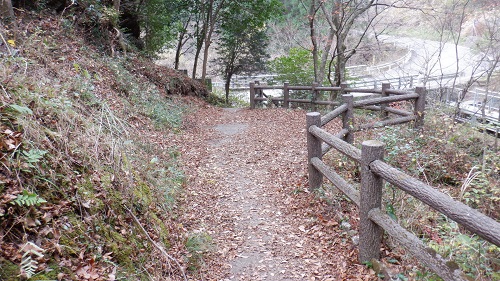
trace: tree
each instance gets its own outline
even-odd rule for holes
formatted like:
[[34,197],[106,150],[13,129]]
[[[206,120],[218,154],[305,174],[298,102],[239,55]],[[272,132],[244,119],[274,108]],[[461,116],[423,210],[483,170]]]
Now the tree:
[[[484,85],[486,89],[481,105],[481,119],[486,122],[486,105],[489,103],[498,108],[500,107],[500,102],[497,101],[496,106],[490,99],[490,91],[495,90],[491,80],[494,73],[497,71],[500,64],[500,17],[497,10],[493,9],[491,13],[485,13],[483,12],[481,21],[484,29],[481,40],[475,44],[485,55],[485,60],[482,62],[485,69],[486,80]],[[486,169],[487,156],[486,156],[488,147],[487,142],[487,130],[483,130],[483,143],[484,141],[482,160],[482,172],[484,173]],[[495,151],[497,148],[498,130],[497,126],[495,134]],[[500,124],[500,109],[498,115],[498,121]]]
[[301,48],[291,48],[288,55],[276,58],[269,63],[269,67],[272,73],[276,74],[277,76],[275,80],[283,82],[288,82],[292,85],[311,85],[315,80],[313,68],[314,68],[311,51]]
[[[316,0],[312,0],[310,6],[308,18],[309,27],[310,31],[310,37],[312,45],[313,67],[314,77],[317,79],[321,79],[322,82],[322,80],[320,76],[319,78],[318,67],[318,41],[317,34],[315,26],[315,22],[316,14],[323,4],[323,2],[315,3],[317,2]],[[331,42],[329,45],[327,42],[327,45],[331,46]]]
[[[193,35],[196,42],[195,58],[193,64],[193,79],[195,76],[200,53],[203,49],[203,55],[201,75],[201,79],[204,80],[206,76],[209,59],[209,51],[212,44],[214,35],[228,22],[236,18],[234,22],[238,22],[237,17],[240,16],[239,12],[243,11],[242,17],[245,17],[247,13],[251,14],[255,17],[254,21],[258,21],[265,15],[270,13],[262,7],[268,7],[270,12],[276,11],[273,7],[280,3],[278,0],[237,1],[217,0],[197,0],[195,23]],[[241,22],[249,20],[242,18]],[[249,9],[241,9],[246,6]]]
[[194,29],[193,36],[195,40],[195,55],[193,61],[192,79],[196,78],[197,67],[200,53],[204,43],[205,35],[207,31],[208,25],[206,18],[206,14],[205,10],[208,8],[204,0],[195,0],[193,11],[194,25]]
[[[345,80],[345,69],[348,61],[356,52],[372,23],[381,12],[386,6],[379,6],[378,0],[350,0],[348,1],[338,0],[331,1],[329,9],[326,5],[326,1],[320,6],[330,27],[329,33],[324,55],[321,61],[321,68],[323,72],[326,68],[326,56],[331,55],[328,70],[328,78],[331,84],[338,86]],[[357,27],[356,38],[349,44],[349,36],[352,36],[355,27]],[[367,17],[360,23],[360,18],[365,14]],[[334,67],[334,78],[331,77],[332,67]],[[330,55],[331,44],[335,43],[331,54]],[[373,7],[374,12],[370,14],[367,12]],[[319,75],[319,79],[325,76],[324,72]],[[358,22],[359,26],[354,25]]]
[[233,76],[240,73],[251,74],[251,73],[263,70],[266,64],[265,60],[269,57],[264,49],[267,47],[267,36],[265,30],[254,29],[243,33],[235,33],[225,30],[221,32],[219,39],[220,43],[216,50],[217,50],[218,58],[214,61],[219,67],[215,70],[221,74],[222,74],[225,84],[224,84],[226,103],[229,103],[229,98],[230,82]]
[[237,1],[213,0],[208,0],[204,6],[204,19],[202,31],[204,51],[203,55],[201,79],[204,81],[206,77],[209,49],[212,43],[212,36],[214,32],[216,27],[219,23],[221,16],[221,12],[223,8],[231,10],[224,6],[227,4],[237,4]]
[[0,0],[0,19],[1,17],[3,23],[9,23],[15,19],[13,8],[11,0]]
[[286,55],[291,49],[299,46],[303,48],[308,48],[308,29],[303,19],[307,17],[307,12],[301,4],[302,0],[291,0],[289,1],[282,1],[283,9],[282,7],[283,13],[273,21],[269,22],[269,34],[274,39],[270,41],[270,52],[271,52],[277,55]]
[[[299,45],[310,50],[312,57],[314,77],[314,81],[323,83],[327,77],[331,85],[338,85],[345,80],[345,70],[347,63],[356,53],[376,18],[386,9],[398,1],[366,0],[300,0],[299,5],[302,9],[298,10],[287,2],[287,7],[290,12],[302,14],[298,18],[307,19],[307,25],[301,24],[309,30],[309,42],[306,46],[302,42],[298,42]],[[287,24],[297,26],[297,23],[287,18]]]
[[144,32],[144,38],[145,48],[147,52],[153,54],[175,41],[178,29],[179,15],[184,8],[183,1],[179,0],[172,1],[156,0],[146,0],[143,4],[139,6],[141,15],[141,31]]
[[174,69],[178,69],[179,65],[180,57],[186,44],[193,38],[193,34],[190,30],[190,26],[191,26],[195,17],[196,0],[188,0],[184,1],[183,9],[180,9],[179,14],[179,19],[178,26],[179,26],[177,38],[175,59],[174,64]]
[[218,72],[222,74],[225,81],[226,104],[229,100],[229,91],[230,81],[233,75],[241,73],[249,74],[264,69],[268,56],[267,52],[268,38],[265,25],[268,20],[273,16],[279,6],[279,2],[275,1],[261,0],[256,1],[243,1],[233,2],[231,6],[223,11],[222,15],[224,20],[221,24],[218,30],[218,45],[217,49],[218,59],[215,61],[219,67]]
[[[4,23],[6,28],[10,29],[14,35],[14,40],[17,39],[17,25],[11,0],[0,0],[0,35],[4,36]],[[7,38],[3,38],[3,41],[7,40],[5,39]]]

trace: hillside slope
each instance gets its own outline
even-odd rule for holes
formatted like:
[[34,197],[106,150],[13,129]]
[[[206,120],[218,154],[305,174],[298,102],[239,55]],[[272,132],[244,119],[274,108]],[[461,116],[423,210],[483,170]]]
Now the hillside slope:
[[0,280],[16,280],[27,278],[35,280],[146,280],[153,277],[159,281],[182,276],[179,265],[185,268],[186,253],[182,225],[175,222],[177,210],[176,197],[185,181],[177,159],[178,152],[164,143],[165,139],[182,129],[182,115],[191,108],[203,103],[198,97],[207,96],[207,91],[202,85],[170,69],[156,66],[149,60],[130,54],[126,57],[109,57],[100,49],[87,42],[88,34],[70,25],[56,15],[19,10],[18,14],[19,36],[17,41],[9,40],[10,30],[1,29],[4,40],[0,47],[0,247]]

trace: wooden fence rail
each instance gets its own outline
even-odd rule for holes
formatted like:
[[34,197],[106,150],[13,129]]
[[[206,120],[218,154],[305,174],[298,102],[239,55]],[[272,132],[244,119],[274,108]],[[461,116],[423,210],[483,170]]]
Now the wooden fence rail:
[[[336,187],[352,200],[359,208],[360,215],[359,234],[359,261],[363,262],[379,258],[381,242],[384,231],[404,247],[425,265],[446,281],[465,280],[458,267],[452,265],[433,250],[425,245],[420,239],[405,229],[381,210],[383,182],[386,181],[416,198],[460,224],[473,233],[500,247],[500,224],[495,220],[460,202],[454,200],[447,195],[383,162],[384,143],[374,140],[363,141],[361,150],[352,145],[354,131],[364,129],[385,125],[414,121],[414,126],[419,129],[423,124],[425,97],[425,88],[417,88],[415,93],[405,93],[393,91],[383,87],[383,91],[387,96],[361,101],[353,102],[352,95],[343,95],[344,103],[322,117],[319,112],[311,112],[306,114],[308,152],[309,188],[313,190],[322,186],[324,176]],[[359,164],[361,169],[361,178],[359,188],[350,184],[331,168],[322,161],[322,157],[331,147],[340,152]],[[353,127],[352,108],[360,108],[379,111],[404,116],[373,123]],[[415,100],[415,108],[413,113],[391,109],[387,104],[391,102],[409,99]],[[335,135],[320,128],[335,118],[342,116],[343,129]]]
[[[388,116],[388,112],[404,116],[408,116],[413,114],[418,111],[423,114],[423,110],[425,101],[425,91],[418,87],[416,89],[416,93],[410,93],[405,91],[390,89],[390,83],[383,83],[381,89],[350,88],[347,83],[342,83],[340,87],[329,87],[319,86],[315,83],[311,86],[290,86],[287,82],[282,86],[278,86],[260,85],[260,81],[250,82],[250,108],[254,109],[259,102],[270,100],[274,103],[282,102],[282,107],[289,108],[291,102],[300,103],[307,103],[313,105],[313,110],[316,110],[316,105],[329,105],[332,109],[341,103],[334,101],[334,96],[338,94],[342,95],[350,93],[366,93],[380,95],[382,96],[376,99],[372,99],[353,102],[352,108],[361,108],[369,110],[380,111],[382,116]],[[416,98],[415,109],[414,113],[403,111],[396,108],[386,107],[386,103],[408,100]],[[304,90],[312,92],[312,99],[294,99],[290,98],[290,90]],[[283,97],[270,97],[264,94],[265,89],[283,89]],[[318,100],[320,92],[330,92],[329,100]],[[418,123],[423,120],[423,116],[415,115],[418,116],[416,122]],[[339,111],[334,111],[328,118],[335,118],[335,114]],[[373,106],[377,104],[381,104],[381,106]]]
[[[266,89],[283,89],[283,97],[271,97],[270,100],[275,103],[282,102],[284,108],[289,108],[291,102],[312,104],[313,106],[318,105],[328,105],[332,106],[339,105],[339,102],[333,101],[334,93],[342,93],[343,89],[348,84],[344,84],[340,87],[331,87],[319,86],[317,82],[310,86],[290,86],[287,82],[282,86],[277,86],[261,85],[259,81],[250,82],[250,108],[255,109],[257,102],[267,101],[269,98],[262,91]],[[290,91],[312,91],[312,99],[294,99],[290,98]],[[320,92],[331,92],[330,96],[330,100],[318,100]],[[378,91],[376,90],[371,90],[370,93]]]

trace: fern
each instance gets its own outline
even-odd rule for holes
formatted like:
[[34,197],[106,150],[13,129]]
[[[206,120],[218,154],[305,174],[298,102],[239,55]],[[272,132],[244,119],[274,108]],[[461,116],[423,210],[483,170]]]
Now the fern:
[[26,253],[25,253],[21,262],[21,274],[26,276],[28,279],[35,275],[35,272],[38,267],[38,263],[35,259],[34,261],[31,256]]
[[27,162],[30,164],[37,163],[44,157],[47,152],[48,151],[36,149],[34,149],[27,151],[23,152],[23,154],[26,158],[26,162]]
[[20,114],[27,115],[32,115],[33,113],[31,109],[27,107],[14,104],[12,104],[8,105],[9,108]]
[[10,203],[15,204],[19,206],[32,206],[37,205],[37,206],[42,203],[46,203],[47,201],[40,197],[36,194],[35,193],[31,193],[25,190],[23,190],[23,194],[17,195],[17,197]]
[[24,252],[21,262],[21,275],[25,275],[28,279],[35,275],[36,270],[38,267],[38,262],[32,257],[35,256],[40,258],[44,256],[43,255],[44,250],[35,244],[31,242],[27,242],[21,249],[21,252]]

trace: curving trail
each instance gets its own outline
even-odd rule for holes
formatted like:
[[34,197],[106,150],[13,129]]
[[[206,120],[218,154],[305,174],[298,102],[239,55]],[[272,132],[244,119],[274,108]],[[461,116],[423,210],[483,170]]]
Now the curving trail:
[[[213,240],[197,270],[190,273],[190,280],[375,280],[376,276],[365,267],[356,263],[357,250],[351,241],[352,232],[340,228],[331,206],[326,205],[324,201],[307,192],[307,178],[305,131],[305,111],[273,109],[259,110],[235,109],[221,109],[204,105],[185,122],[184,134],[175,137],[173,143],[180,149],[188,181],[186,188],[182,223],[190,235],[209,235]],[[352,216],[350,224],[356,225],[356,218]]]

